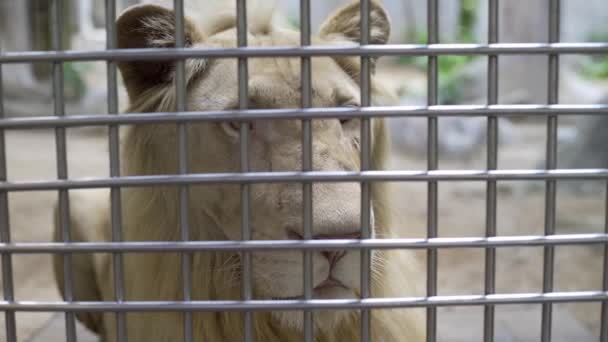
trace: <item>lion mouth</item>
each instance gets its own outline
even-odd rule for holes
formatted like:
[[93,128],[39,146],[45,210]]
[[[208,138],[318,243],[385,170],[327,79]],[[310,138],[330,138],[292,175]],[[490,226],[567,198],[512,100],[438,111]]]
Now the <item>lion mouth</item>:
[[334,288],[340,288],[348,290],[348,287],[346,286],[340,281],[330,276],[320,284],[316,286],[313,290],[314,291],[319,291],[328,290]]
[[[337,289],[350,290],[350,288],[345,285],[340,281],[330,276],[322,282],[313,288],[313,296],[314,294],[318,295],[328,291]],[[303,294],[298,296],[282,297],[272,297],[273,300],[304,300]]]

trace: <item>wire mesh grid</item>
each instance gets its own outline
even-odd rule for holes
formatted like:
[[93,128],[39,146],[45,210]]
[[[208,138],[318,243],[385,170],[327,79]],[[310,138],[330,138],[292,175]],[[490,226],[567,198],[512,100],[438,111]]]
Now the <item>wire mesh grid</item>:
[[[76,341],[75,312],[116,312],[117,340],[127,341],[126,312],[184,312],[184,341],[194,341],[192,311],[245,311],[244,340],[255,341],[251,312],[275,310],[302,310],[304,314],[304,341],[314,341],[313,316],[316,309],[348,309],[361,311],[361,341],[371,341],[370,309],[422,307],[427,309],[427,341],[437,341],[437,308],[441,306],[484,306],[483,340],[494,341],[494,308],[503,304],[542,304],[541,341],[551,341],[552,304],[567,302],[602,302],[601,341],[608,341],[608,275],[605,271],[602,290],[583,292],[555,292],[553,286],[555,245],[608,244],[608,221],[604,233],[559,235],[555,233],[556,181],[576,179],[608,180],[608,169],[558,169],[556,161],[558,116],[563,115],[608,115],[608,105],[576,105],[558,104],[559,56],[566,54],[607,54],[607,43],[560,43],[560,0],[549,0],[549,35],[544,43],[510,44],[498,43],[498,0],[489,0],[488,44],[440,44],[438,25],[439,0],[428,0],[428,44],[370,45],[370,0],[360,0],[361,44],[355,47],[311,46],[310,0],[300,1],[300,47],[247,47],[246,0],[237,0],[238,47],[234,48],[185,48],[184,0],[174,0],[176,31],[176,48],[116,50],[116,6],[113,0],[106,0],[107,47],[106,51],[63,51],[62,46],[62,0],[53,0],[53,52],[0,52],[0,66],[10,63],[48,62],[53,64],[53,92],[55,117],[5,118],[0,96],[0,252],[2,256],[3,299],[0,306],[5,315],[6,337],[9,342],[17,341],[15,313],[21,311],[65,312],[67,341]],[[427,239],[371,239],[370,183],[378,181],[420,181],[428,184]],[[120,188],[159,185],[179,186],[179,215],[180,241],[150,242],[122,242]],[[142,60],[176,60],[176,113],[118,113],[117,62],[133,59]],[[250,212],[250,184],[274,182],[302,183],[304,241],[251,241]],[[402,171],[370,170],[371,118],[416,116],[428,118],[428,164],[426,170]],[[121,124],[177,123],[179,175],[120,176],[118,128]],[[240,185],[242,241],[191,241],[188,217],[188,193],[190,184],[232,183]],[[370,60],[373,56],[428,56],[427,106],[371,107]],[[183,301],[125,301],[122,253],[177,252],[181,253]],[[359,182],[361,186],[361,239],[343,240],[312,240],[312,185],[317,182]],[[205,57],[238,58],[238,110],[187,112],[185,59]],[[285,118],[302,120],[302,170],[298,172],[251,172],[249,168],[249,122]],[[425,297],[370,298],[370,250],[396,248],[427,250],[427,293]],[[301,109],[248,109],[248,57],[301,57]],[[486,236],[467,238],[438,238],[438,186],[441,181],[486,181]],[[229,121],[240,121],[240,173],[189,174],[187,124],[199,122]],[[497,184],[498,180],[542,180],[546,182],[544,235],[496,236]],[[55,128],[56,135],[58,180],[49,181],[7,181],[4,130],[43,128]],[[438,118],[448,116],[488,117],[487,168],[482,170],[438,170]],[[8,192],[58,190],[62,242],[44,243],[11,242],[8,214]],[[498,117],[545,115],[547,122],[546,168],[542,169],[497,170]],[[252,300],[252,276],[251,253],[256,250],[302,250],[304,260],[303,300]],[[337,117],[361,120],[361,171],[312,171],[312,120]],[[312,108],[311,57],[328,56],[359,56],[361,60],[361,108]],[[236,251],[241,253],[243,276],[242,301],[192,301],[192,253],[201,251]],[[513,54],[547,55],[549,59],[546,105],[498,105],[498,56]],[[438,57],[451,54],[488,56],[487,105],[438,105]],[[15,301],[11,257],[15,254],[64,253],[65,299],[61,302]],[[361,298],[356,300],[334,299],[330,300],[312,299],[312,252],[332,248],[361,251]],[[63,63],[71,61],[107,61],[108,114],[65,116],[63,86]],[[110,178],[73,179],[68,176],[65,128],[79,126],[109,126]],[[485,250],[485,278],[484,295],[437,295],[437,252],[445,248],[479,248]],[[110,187],[112,242],[71,242],[68,190]],[[544,250],[542,293],[496,294],[496,247],[542,246]],[[71,253],[113,253],[114,302],[80,302],[74,300]],[[604,264],[608,263],[608,249],[604,250]]]

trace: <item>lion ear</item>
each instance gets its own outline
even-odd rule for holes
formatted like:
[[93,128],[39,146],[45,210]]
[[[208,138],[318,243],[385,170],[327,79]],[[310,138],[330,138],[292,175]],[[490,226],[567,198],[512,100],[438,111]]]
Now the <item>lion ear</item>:
[[[322,24],[319,35],[323,39],[329,42],[350,42],[359,43],[361,36],[361,17],[359,1],[345,6],[339,9],[334,13]],[[370,44],[387,44],[390,34],[390,21],[387,13],[383,7],[374,0],[370,0]],[[359,58],[343,56],[334,58],[337,63],[350,75],[357,80],[359,79],[360,67]],[[374,74],[377,57],[371,57],[371,70]]]
[[[359,0],[341,8],[328,17],[321,26],[320,31],[320,36],[325,39],[330,40],[347,40],[355,42],[360,42],[361,32],[361,17]],[[387,13],[381,4],[374,0],[370,0],[370,44],[387,44],[390,34],[390,21]]]
[[[160,6],[147,4],[132,6],[124,11],[117,20],[117,44],[119,49],[162,48],[168,48],[175,47],[176,42],[175,35],[176,28],[174,11]],[[140,61],[134,60],[117,63],[122,75],[130,98],[132,99],[151,87],[164,83],[169,83],[173,80],[175,62],[170,60]],[[185,18],[184,26],[185,34],[185,46],[188,47],[203,41],[203,36],[191,20]]]

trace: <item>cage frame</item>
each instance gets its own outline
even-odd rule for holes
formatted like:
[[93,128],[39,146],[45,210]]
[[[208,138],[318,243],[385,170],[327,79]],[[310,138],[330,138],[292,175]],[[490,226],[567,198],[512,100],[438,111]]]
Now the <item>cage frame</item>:
[[[560,180],[589,179],[608,181],[608,169],[557,169],[557,128],[560,115],[608,115],[608,105],[577,105],[559,104],[559,56],[570,54],[608,54],[608,43],[560,43],[560,0],[549,0],[549,34],[545,43],[500,43],[498,28],[498,0],[489,0],[488,44],[442,44],[439,37],[438,0],[427,0],[428,44],[408,44],[370,45],[370,0],[360,0],[361,38],[359,47],[311,46],[310,0],[300,0],[300,47],[247,47],[247,0],[237,0],[237,48],[185,48],[184,0],[173,0],[176,26],[176,48],[116,50],[116,0],[106,0],[106,51],[67,51],[62,49],[62,0],[53,0],[53,51],[0,52],[0,95],[2,91],[2,68],[3,64],[45,62],[53,64],[54,117],[7,118],[0,96],[0,249],[4,292],[0,307],[5,316],[7,342],[17,342],[15,313],[21,311],[52,311],[66,313],[66,341],[77,341],[75,313],[85,311],[111,311],[116,313],[117,341],[127,341],[126,312],[184,311],[184,341],[193,342],[192,315],[194,311],[244,311],[244,341],[255,340],[251,313],[262,310],[302,310],[304,317],[304,341],[314,341],[313,314],[318,309],[361,310],[361,342],[372,341],[370,315],[371,309],[421,307],[427,310],[427,342],[437,341],[437,308],[445,306],[484,306],[483,341],[494,341],[494,309],[499,304],[542,304],[541,341],[551,341],[552,304],[566,302],[602,302],[601,341],[608,341],[608,185],[607,187],[605,232],[590,234],[558,234],[555,230],[556,181]],[[371,239],[370,183],[381,181],[415,181],[427,183],[427,237],[418,239]],[[126,186],[175,185],[179,187],[179,217],[180,241],[150,242],[123,242],[120,190]],[[293,182],[302,184],[304,241],[251,241],[249,185],[263,182]],[[133,60],[176,60],[176,109],[169,113],[118,113],[117,62]],[[177,125],[179,175],[120,176],[118,128],[121,124],[167,123]],[[371,119],[378,117],[398,117],[415,116],[428,118],[427,170],[382,171],[370,169]],[[240,185],[242,241],[191,241],[187,210],[189,184],[231,183]],[[124,294],[124,274],[122,254],[128,252],[181,252],[183,301],[126,301]],[[370,58],[377,56],[427,56],[427,106],[371,107]],[[361,240],[312,240],[312,185],[317,182],[359,182],[361,186]],[[187,112],[184,59],[204,57],[238,58],[238,110]],[[250,172],[248,152],[249,122],[262,119],[297,119],[302,121],[302,170],[291,172]],[[425,297],[370,298],[370,250],[395,248],[427,250],[427,292]],[[248,57],[296,57],[301,59],[301,109],[248,109]],[[240,122],[240,172],[215,174],[188,173],[187,124],[195,122],[228,121]],[[546,182],[544,235],[514,236],[496,236],[497,184],[498,180],[541,180]],[[438,188],[441,181],[473,181],[486,183],[486,236],[466,238],[440,238],[438,232]],[[63,242],[43,243],[11,242],[7,193],[35,190],[57,190]],[[481,170],[438,170],[438,118],[447,116],[488,117],[487,166]],[[58,180],[17,182],[7,180],[5,130],[55,128]],[[324,118],[351,118],[361,120],[361,170],[356,172],[336,171],[312,171],[312,120]],[[252,300],[251,252],[266,249],[279,250],[302,250],[304,300]],[[531,115],[547,117],[546,165],[544,169],[508,170],[498,168],[498,118]],[[361,60],[361,108],[312,108],[311,57],[328,56],[358,56]],[[192,253],[213,250],[239,251],[242,256],[244,280],[241,301],[192,301],[191,275]],[[446,106],[438,104],[438,57],[455,54],[488,56],[488,91],[485,105],[462,105]],[[361,251],[361,298],[354,300],[319,300],[312,297],[312,251],[335,248]],[[514,54],[544,55],[549,59],[546,104],[524,105],[500,105],[498,99],[499,57]],[[18,301],[14,298],[12,254],[64,254],[65,300],[58,302]],[[71,61],[105,61],[107,65],[108,114],[66,116],[63,89],[63,63]],[[581,292],[555,292],[553,288],[554,250],[557,245],[604,245],[604,272],[602,290]],[[110,188],[112,241],[91,243],[71,242],[69,218],[69,189]],[[66,127],[109,126],[110,178],[70,179],[67,166]],[[480,248],[485,250],[484,294],[443,296],[437,294],[437,252],[445,248]],[[507,294],[496,293],[496,248],[543,246],[543,292]],[[115,298],[109,302],[80,302],[73,299],[71,253],[112,252]]]

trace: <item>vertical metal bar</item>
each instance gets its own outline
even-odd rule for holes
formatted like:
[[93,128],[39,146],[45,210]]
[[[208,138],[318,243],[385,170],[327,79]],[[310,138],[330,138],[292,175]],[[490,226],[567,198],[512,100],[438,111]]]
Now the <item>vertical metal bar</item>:
[[[120,187],[113,187],[110,189],[112,241],[117,242],[122,241],[122,213],[121,194]],[[118,102],[117,69],[116,63],[112,61],[107,61],[107,68],[108,113],[118,115]],[[110,177],[120,177],[119,142],[119,127],[116,125],[109,125],[109,145]],[[124,282],[124,272],[123,253],[112,253],[114,289],[114,297],[117,302],[121,302],[125,300]],[[117,47],[116,26],[115,22],[116,16],[116,7],[115,0],[106,0],[106,48],[111,51]],[[127,341],[127,334],[126,317],[124,312],[116,312],[116,327],[117,341],[123,342]]]
[[[433,238],[438,236],[437,220],[438,208],[438,184],[435,180],[428,183],[427,208],[427,237]],[[427,166],[428,170],[434,170],[438,168],[438,120],[435,116],[428,119],[428,127]],[[437,105],[438,101],[438,79],[437,56],[428,56],[427,83],[427,102],[429,106]],[[439,42],[438,31],[438,0],[428,0],[427,5],[427,29],[428,35],[427,40],[428,44],[435,44]],[[435,296],[437,292],[437,249],[427,250],[427,296]],[[427,341],[432,342],[436,341],[437,313],[436,308],[432,307],[427,308]]]
[[[241,232],[242,240],[251,240],[250,217],[250,188],[248,184],[241,184]],[[246,57],[240,57],[238,60],[238,87],[239,109],[248,109],[248,61]],[[250,300],[252,297],[252,265],[250,252],[245,251],[241,253],[242,263],[242,300]],[[246,47],[248,30],[247,25],[247,13],[246,0],[237,0],[237,45],[240,47]],[[247,122],[242,122],[240,128],[240,159],[241,171],[245,172],[249,171],[249,134],[250,126]],[[252,311],[246,311],[244,315],[244,342],[252,342],[254,339],[253,332]]]
[[[312,182],[303,182],[303,221],[304,239],[312,239],[313,235]],[[310,108],[312,104],[311,61],[311,57],[301,57],[301,104],[302,108]],[[302,120],[302,171],[313,171],[312,152],[312,129],[311,120]],[[311,33],[310,0],[300,0],[301,46],[307,46],[311,44]],[[308,300],[312,299],[313,283],[313,264],[311,251],[304,251],[303,254],[303,271],[304,275],[303,279],[304,299]],[[313,319],[313,314],[312,310],[306,310],[303,312],[304,318],[304,342],[313,342],[314,338]]]
[[[10,302],[14,301],[13,273],[12,268],[12,258],[10,253],[1,253],[2,270],[3,296],[5,301]],[[11,239],[10,236],[10,226],[8,202],[8,193],[5,191],[0,191],[0,241],[3,243],[9,243]],[[5,310],[5,335],[8,342],[17,342],[15,312],[11,310]],[[0,182],[7,180],[7,170],[6,151],[4,130],[0,129]],[[0,64],[0,119],[5,118],[4,105],[2,64]]]
[[[53,63],[52,71],[54,107],[54,112],[56,116],[65,116],[64,85],[63,63],[59,62]],[[65,128],[59,126],[55,131],[57,167],[57,175],[58,179],[68,179],[68,174],[67,160],[66,133]],[[55,0],[52,4],[52,45],[54,50],[62,50],[63,22],[63,0]],[[61,227],[63,242],[70,242],[69,199],[67,190],[59,190],[59,223]],[[72,257],[71,253],[65,253],[63,258],[64,264],[64,292],[65,300],[69,302],[73,302],[73,280]],[[74,313],[65,312],[66,326],[66,340],[69,342],[76,342],[76,329]]]
[[[361,239],[370,239],[372,236],[371,217],[371,184],[368,182],[361,182]],[[371,170],[371,118],[361,118],[361,171]],[[371,106],[371,75],[370,58],[361,56],[361,63],[360,88],[361,107],[367,107]],[[361,262],[360,266],[361,282],[361,298],[363,299],[371,297],[370,280],[371,255],[369,250],[361,250]],[[360,0],[360,44],[363,46],[370,43],[370,0]],[[370,310],[361,310],[361,342],[368,342],[372,340],[371,333],[371,314]]]
[[[486,237],[496,236],[497,185],[496,181],[487,181],[486,204]],[[498,120],[496,116],[488,117],[487,135],[488,139],[487,146],[487,170],[494,170],[497,168],[498,152]],[[488,55],[488,82],[487,105],[498,104],[498,55]],[[496,253],[495,248],[488,248],[485,252],[485,295],[492,294],[495,292]],[[489,16],[488,43],[490,44],[498,42],[498,0],[489,0]],[[486,305],[484,308],[484,342],[490,342],[494,341],[494,305]]]
[[[546,169],[555,169],[557,165],[557,140],[558,118],[557,114],[548,116],[547,129]],[[549,180],[546,182],[545,207],[545,235],[551,235],[555,233],[556,180]],[[548,104],[556,104],[559,102],[559,54],[549,54],[548,79]],[[543,282],[543,292],[549,292],[553,291],[554,270],[554,246],[544,246],[544,253]],[[560,0],[549,0],[549,35],[548,39],[550,43],[559,42],[560,36]],[[546,342],[551,341],[552,321],[552,303],[543,303],[542,311],[541,341]]]
[[[189,216],[188,212],[189,202],[189,189],[187,185],[181,185],[179,188],[179,220],[181,240],[186,242],[190,239]],[[186,93],[186,85],[185,60],[178,60],[176,63],[175,81],[176,93],[176,109],[177,115],[187,110]],[[188,174],[188,126],[184,123],[180,123],[177,128],[178,136],[178,152],[179,174]],[[192,262],[192,255],[189,253],[182,253],[181,256],[183,295],[183,301],[191,301],[192,270],[191,266]],[[176,28],[175,48],[183,48],[185,44],[184,5],[183,0],[174,0],[174,7]],[[184,317],[184,322],[183,333],[185,342],[193,342],[193,331],[192,312],[187,311],[183,313]]]
[[[608,342],[608,304],[607,300],[602,302],[601,317],[601,325],[600,342]],[[604,291],[608,291],[608,244],[605,244],[604,247],[603,272],[603,276],[602,287]],[[608,235],[608,180],[605,187],[605,213],[604,232]]]

